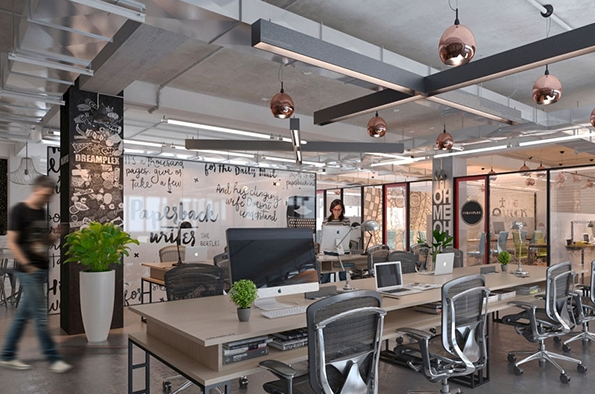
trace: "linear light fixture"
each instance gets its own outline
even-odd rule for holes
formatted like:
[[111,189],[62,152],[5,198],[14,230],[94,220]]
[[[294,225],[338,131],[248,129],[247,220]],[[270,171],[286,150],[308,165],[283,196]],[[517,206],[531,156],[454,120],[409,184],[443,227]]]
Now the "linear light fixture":
[[144,141],[132,140],[125,140],[124,143],[126,144],[139,145],[143,146],[156,147],[160,148],[164,146],[163,145],[162,143],[157,143]]
[[254,154],[250,154],[237,152],[232,152],[213,150],[196,150],[199,152],[214,154],[219,155],[223,155],[241,157],[247,158],[254,159],[255,155]]
[[452,101],[448,100],[436,96],[426,97],[427,100],[446,106],[483,117],[489,119],[502,123],[510,125],[516,124],[512,120],[496,115],[487,112]]
[[30,64],[48,68],[56,69],[64,71],[69,72],[91,76],[95,73],[91,69],[78,67],[56,62],[40,59],[20,54],[10,53],[8,55],[8,59],[12,61]]
[[[275,161],[295,164],[295,160],[293,159],[269,156],[262,156],[262,159],[265,160]],[[305,161],[301,163],[308,165],[310,165],[318,167],[324,167],[325,165],[324,163]]]
[[559,137],[548,139],[519,142],[519,146],[530,146],[544,144],[560,142],[571,140],[580,139],[584,138],[595,137],[595,132],[589,132],[589,133],[569,135],[570,136]]
[[260,49],[345,75],[408,94],[413,95],[415,91],[423,91],[423,81],[418,75],[383,62],[344,48],[262,19],[252,23],[252,46]]
[[291,138],[294,149],[294,152],[296,156],[296,164],[302,164],[302,156],[300,138],[300,125],[299,118],[290,118],[290,126]]
[[[139,11],[135,11],[127,8],[112,4],[110,4],[100,0],[70,0],[71,2],[76,3],[107,12],[122,16],[122,17],[142,23],[145,23],[145,13]],[[124,0],[120,2],[120,3],[138,8],[139,10],[143,10],[146,8],[142,4],[137,2]]]
[[0,89],[0,97],[9,97],[19,99],[23,99],[31,101],[36,101],[45,102],[50,104],[61,105],[61,106],[66,103],[58,97],[40,93],[39,94],[12,90]]
[[419,157],[417,158],[404,158],[400,160],[396,160],[381,162],[371,164],[371,167],[375,167],[395,164],[398,165],[410,164],[416,162],[422,161],[428,159],[425,157]]
[[442,154],[434,155],[433,158],[440,158],[456,156],[462,155],[466,155],[485,152],[505,149],[508,148],[508,145],[496,145],[498,146],[493,146],[482,148],[475,149],[471,150],[467,150],[455,152],[451,152]]
[[[268,140],[274,139],[276,138],[271,138],[272,134],[266,134],[247,131],[216,126],[202,124],[193,122],[184,121],[173,119],[169,119],[164,117],[161,121],[163,123],[171,124],[185,127],[202,129],[205,130],[214,131],[229,134]],[[292,142],[291,138],[283,137],[282,136],[281,140],[287,142]],[[307,144],[308,141],[300,140],[301,144]]]

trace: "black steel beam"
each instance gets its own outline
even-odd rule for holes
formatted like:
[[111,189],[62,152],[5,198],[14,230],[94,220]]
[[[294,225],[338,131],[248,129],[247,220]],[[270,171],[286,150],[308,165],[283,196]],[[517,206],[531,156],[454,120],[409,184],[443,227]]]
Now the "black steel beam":
[[318,141],[310,141],[300,147],[303,152],[336,152],[347,153],[352,152],[357,153],[361,152],[384,153],[404,153],[404,144],[400,143],[386,143],[382,142],[376,143],[346,142]]
[[293,146],[291,142],[275,140],[215,140],[193,139],[185,139],[185,148],[193,150],[218,150],[241,151],[293,151]]

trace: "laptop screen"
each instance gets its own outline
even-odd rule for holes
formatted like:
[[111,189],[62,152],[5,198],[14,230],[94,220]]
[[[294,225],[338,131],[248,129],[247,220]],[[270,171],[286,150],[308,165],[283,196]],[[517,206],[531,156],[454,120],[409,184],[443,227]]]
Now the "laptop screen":
[[379,290],[383,288],[392,287],[402,285],[401,262],[390,262],[388,263],[383,263],[375,264],[375,273],[377,288]]

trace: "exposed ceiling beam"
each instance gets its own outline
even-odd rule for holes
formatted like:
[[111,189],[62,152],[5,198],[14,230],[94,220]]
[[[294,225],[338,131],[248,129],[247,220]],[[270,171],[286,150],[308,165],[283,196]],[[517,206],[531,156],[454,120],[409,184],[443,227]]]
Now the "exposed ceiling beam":
[[[293,145],[289,142],[272,140],[268,141],[227,140],[226,140],[185,139],[185,148],[193,150],[226,150],[249,151],[282,151],[293,152]],[[349,142],[308,141],[308,143],[300,145],[303,152],[340,152],[344,153],[351,152],[397,153],[403,153],[405,146],[401,143],[371,143]]]

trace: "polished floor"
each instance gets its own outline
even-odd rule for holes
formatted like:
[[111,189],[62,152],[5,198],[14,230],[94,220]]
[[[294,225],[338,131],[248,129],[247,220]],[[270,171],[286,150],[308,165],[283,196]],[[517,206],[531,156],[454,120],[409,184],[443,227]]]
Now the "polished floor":
[[[127,333],[143,330],[143,324],[137,316],[125,310],[125,328],[112,331],[108,340],[104,343],[89,345],[83,335],[67,336],[59,328],[59,316],[54,315],[49,318],[53,334],[59,344],[64,360],[74,365],[74,369],[63,374],[55,374],[49,371],[48,364],[40,353],[33,328],[29,325],[20,346],[19,358],[33,365],[33,369],[28,371],[16,371],[0,369],[0,393],[22,394],[41,393],[71,394],[92,393],[127,393]],[[475,389],[463,388],[467,393],[485,394],[508,393],[555,393],[562,390],[565,394],[581,394],[593,392],[595,385],[595,343],[584,346],[579,342],[573,343],[570,355],[582,359],[587,366],[594,369],[585,374],[577,373],[575,365],[563,363],[572,379],[569,384],[560,383],[558,371],[551,364],[541,369],[536,361],[524,366],[524,375],[516,377],[506,359],[507,351],[512,348],[531,349],[535,347],[516,334],[512,328],[497,324],[491,326],[491,381]],[[422,375],[398,366],[381,363],[379,393],[406,393],[408,389],[438,389],[437,385],[427,382]],[[273,378],[267,371],[251,377],[247,389],[240,389],[237,382],[233,382],[232,393],[237,394],[249,394],[262,393],[262,383]],[[151,370],[151,393],[162,393],[162,378],[172,375],[172,371],[153,358]],[[14,311],[13,307],[0,306],[0,335],[3,340]],[[550,350],[561,351],[561,347],[550,341],[546,344]],[[189,394],[202,392],[196,387],[183,391]],[[139,373],[138,382],[143,378]],[[139,351],[137,357],[143,356]]]

